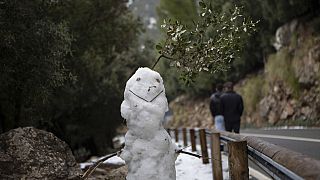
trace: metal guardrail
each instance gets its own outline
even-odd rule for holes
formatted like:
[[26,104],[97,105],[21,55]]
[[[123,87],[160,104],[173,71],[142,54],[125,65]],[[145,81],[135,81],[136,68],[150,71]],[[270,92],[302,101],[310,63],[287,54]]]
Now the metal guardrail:
[[250,160],[256,164],[262,169],[269,175],[274,179],[280,179],[278,180],[289,179],[301,180],[304,178],[302,178],[293,172],[289,170],[283,166],[277,163],[265,155],[261,153],[253,148],[249,146],[248,147],[248,153]]
[[[274,179],[280,180],[289,179],[300,180],[304,179],[293,172],[276,162],[272,160],[272,159],[248,145],[247,144],[248,152],[248,156],[252,162],[253,162],[259,167],[263,170],[271,177]],[[221,135],[223,136],[220,136],[220,140],[225,143],[229,142],[230,141],[236,141],[236,139],[233,139],[229,137],[225,136]]]
[[[234,142],[243,141],[247,141],[247,154],[249,159],[260,168],[273,179],[291,179],[295,180],[308,179],[316,179],[320,178],[320,161],[315,160],[296,152],[280,147],[262,140],[258,138],[231,133],[225,132],[217,132],[220,133],[220,142],[226,144]],[[175,133],[176,143],[178,137],[179,131],[185,133],[186,129],[184,128],[184,132],[179,129],[172,129]],[[205,134],[210,135],[218,133],[215,131],[205,130]],[[188,129],[196,132],[202,131],[198,128],[193,129]],[[185,141],[185,138],[182,139]]]

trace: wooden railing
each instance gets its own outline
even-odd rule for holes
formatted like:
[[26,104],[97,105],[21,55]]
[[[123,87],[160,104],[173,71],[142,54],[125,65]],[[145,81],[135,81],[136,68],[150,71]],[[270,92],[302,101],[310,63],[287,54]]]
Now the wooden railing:
[[[177,129],[167,129],[168,133],[173,137],[173,133],[176,143],[180,140],[179,135],[182,134],[183,146],[188,146],[190,143],[192,151],[197,151],[196,140],[199,137],[202,158],[202,162],[205,164],[209,163],[209,159],[211,159],[213,179],[218,180],[223,180],[220,146],[221,142],[223,144],[228,155],[229,173],[229,179],[249,179],[249,174],[248,161],[249,159],[258,166],[273,179],[320,179],[320,161],[311,158],[307,156],[264,141],[258,138],[225,132],[221,132],[204,129],[193,129],[179,128]],[[207,138],[210,138],[210,158],[208,154],[208,145]]]

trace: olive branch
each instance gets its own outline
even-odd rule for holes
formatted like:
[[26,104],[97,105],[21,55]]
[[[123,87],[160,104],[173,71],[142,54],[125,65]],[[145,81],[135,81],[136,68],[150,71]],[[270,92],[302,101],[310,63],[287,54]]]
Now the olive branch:
[[231,12],[227,13],[217,13],[213,10],[212,6],[207,4],[203,0],[199,2],[200,11],[198,23],[194,22],[194,26],[190,28],[178,21],[173,21],[170,19],[165,19],[161,27],[165,32],[165,41],[156,45],[157,50],[160,55],[159,57],[152,67],[153,70],[162,57],[170,60],[170,66],[173,66],[179,69],[182,74],[182,78],[187,84],[190,83],[199,72],[203,72],[215,73],[219,71],[225,71],[230,67],[230,63],[236,58],[238,58],[242,49],[243,45],[246,41],[248,36],[252,34],[255,30],[255,27],[258,22],[253,22],[249,18],[242,15],[242,8],[235,6]]

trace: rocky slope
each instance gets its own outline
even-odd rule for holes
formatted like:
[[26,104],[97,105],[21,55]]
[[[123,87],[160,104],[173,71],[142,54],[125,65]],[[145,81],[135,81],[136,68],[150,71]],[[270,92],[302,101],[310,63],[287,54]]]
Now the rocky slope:
[[[319,30],[314,30],[319,24],[319,19],[314,19],[305,23],[302,19],[291,22],[282,26],[277,30],[274,45],[277,52],[269,56],[265,65],[265,69],[256,74],[250,75],[238,83],[235,88],[244,98],[245,108],[244,116],[242,118],[242,125],[259,127],[266,126],[296,125],[311,126],[320,126],[320,39]],[[170,106],[174,114],[174,119],[167,125],[171,127],[213,127],[212,120],[209,110],[209,98],[203,99],[192,99],[184,95],[171,102]]]
[[209,98],[196,98],[198,99],[191,98],[186,95],[183,95],[178,97],[168,105],[173,112],[173,119],[169,121],[166,125],[167,128],[188,127],[188,128],[195,127],[211,128],[214,126],[210,112],[209,107]]

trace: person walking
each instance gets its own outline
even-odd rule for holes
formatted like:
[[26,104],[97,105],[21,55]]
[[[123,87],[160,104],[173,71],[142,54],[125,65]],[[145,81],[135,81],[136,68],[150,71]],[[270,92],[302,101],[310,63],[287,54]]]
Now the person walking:
[[229,82],[225,83],[225,92],[221,97],[221,103],[223,112],[222,114],[224,117],[225,127],[226,131],[238,133],[240,132],[240,122],[244,107],[243,104],[243,100],[241,96],[233,90],[233,84],[232,82]]
[[220,98],[222,94],[223,86],[222,84],[217,84],[216,87],[216,92],[211,95],[210,100],[210,109],[212,116],[214,120],[215,127],[216,129],[221,131],[225,131],[224,116],[223,118],[222,111],[221,100]]

